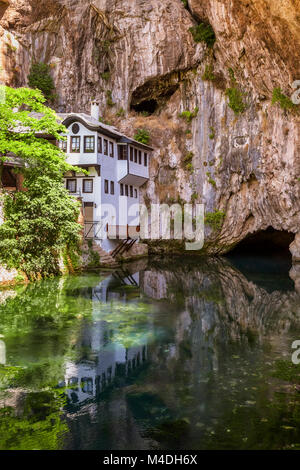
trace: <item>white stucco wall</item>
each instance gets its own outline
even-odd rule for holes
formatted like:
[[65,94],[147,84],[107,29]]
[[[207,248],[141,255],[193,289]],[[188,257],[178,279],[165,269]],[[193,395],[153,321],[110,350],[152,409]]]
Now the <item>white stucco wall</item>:
[[[120,166],[124,166],[126,170],[130,167],[132,171],[141,176],[145,177],[149,177],[149,166],[144,167],[144,153],[142,150],[142,164],[118,160],[118,150],[117,141],[100,133],[91,131],[78,121],[77,123],[80,130],[76,136],[80,137],[80,153],[70,154],[70,141],[72,134],[72,127],[75,123],[74,121],[69,127],[69,132],[67,138],[67,162],[73,165],[91,165],[88,169],[89,175],[93,180],[93,193],[83,193],[83,179],[88,177],[79,177],[76,175],[77,186],[76,191],[80,194],[83,203],[90,202],[94,202],[94,210],[93,221],[100,221],[96,232],[102,233],[101,240],[95,240],[104,250],[108,252],[114,249],[120,241],[107,238],[106,225],[110,225],[135,226],[139,225],[139,202],[140,194],[139,187],[132,185],[133,189],[133,197],[130,196],[130,185],[128,185],[128,196],[121,196],[120,191],[120,185],[118,182],[120,178]],[[84,153],[84,136],[95,136],[95,153]],[[102,153],[98,153],[98,136],[102,137]],[[104,155],[104,139],[108,141],[108,155]],[[100,177],[92,165],[99,165],[101,166]],[[114,157],[110,157],[110,143],[113,143]],[[108,193],[105,192],[105,180],[108,180]],[[114,182],[114,194],[111,194],[111,182]],[[135,189],[137,192],[137,199],[135,196]],[[148,165],[149,163],[149,152],[148,154]],[[125,183],[124,185],[124,195],[125,193]],[[70,179],[74,178],[70,175]]]

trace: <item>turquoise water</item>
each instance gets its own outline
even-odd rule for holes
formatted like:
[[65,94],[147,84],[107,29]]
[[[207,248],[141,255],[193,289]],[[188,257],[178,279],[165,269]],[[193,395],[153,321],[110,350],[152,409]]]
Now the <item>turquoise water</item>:
[[300,297],[288,275],[288,265],[261,258],[254,260],[240,258],[228,261],[213,259],[160,259],[133,263],[113,273],[92,273],[78,276],[48,280],[12,290],[0,290],[0,449],[300,449],[299,367],[292,364],[292,342],[300,338]]

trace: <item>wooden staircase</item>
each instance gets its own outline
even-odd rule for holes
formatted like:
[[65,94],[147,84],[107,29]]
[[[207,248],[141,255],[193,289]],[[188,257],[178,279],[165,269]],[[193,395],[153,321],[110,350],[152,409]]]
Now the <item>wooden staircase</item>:
[[133,246],[136,243],[137,239],[127,238],[128,239],[124,239],[111,253],[111,256],[114,258],[118,257],[116,256],[120,256],[124,253],[129,251]]

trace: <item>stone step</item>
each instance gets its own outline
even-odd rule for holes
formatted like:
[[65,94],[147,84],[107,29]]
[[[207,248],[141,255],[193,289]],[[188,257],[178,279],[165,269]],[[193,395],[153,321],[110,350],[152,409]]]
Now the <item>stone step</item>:
[[[107,252],[102,248],[94,242],[93,241],[92,249],[96,254],[97,252],[100,258],[100,265],[104,265],[110,267],[118,267],[119,265],[115,258],[112,257],[110,253]],[[89,249],[88,244],[84,243],[82,247],[84,251],[88,251]]]
[[97,252],[99,254],[100,258],[100,264],[101,264],[110,265],[108,266],[114,267],[118,266],[118,264],[114,258],[107,252],[100,247],[100,246],[95,243],[93,243],[93,251]]

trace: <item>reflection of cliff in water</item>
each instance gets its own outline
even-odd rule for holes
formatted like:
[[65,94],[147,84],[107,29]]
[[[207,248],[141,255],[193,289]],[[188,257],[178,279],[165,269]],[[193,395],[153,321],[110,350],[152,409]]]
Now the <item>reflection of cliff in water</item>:
[[[223,341],[227,335],[232,340],[241,340],[241,334],[250,330],[257,333],[259,337],[268,336],[286,331],[299,321],[300,313],[300,296],[294,291],[286,288],[289,282],[285,277],[285,282],[276,282],[276,289],[270,292],[250,280],[224,259],[201,259],[181,266],[177,263],[152,263],[151,268],[146,270],[142,273],[141,286],[144,292],[152,298],[170,303],[170,309],[189,317],[188,323],[192,324],[196,321],[201,320],[202,332],[215,330],[215,337]],[[270,270],[265,280],[270,286],[273,274]]]

